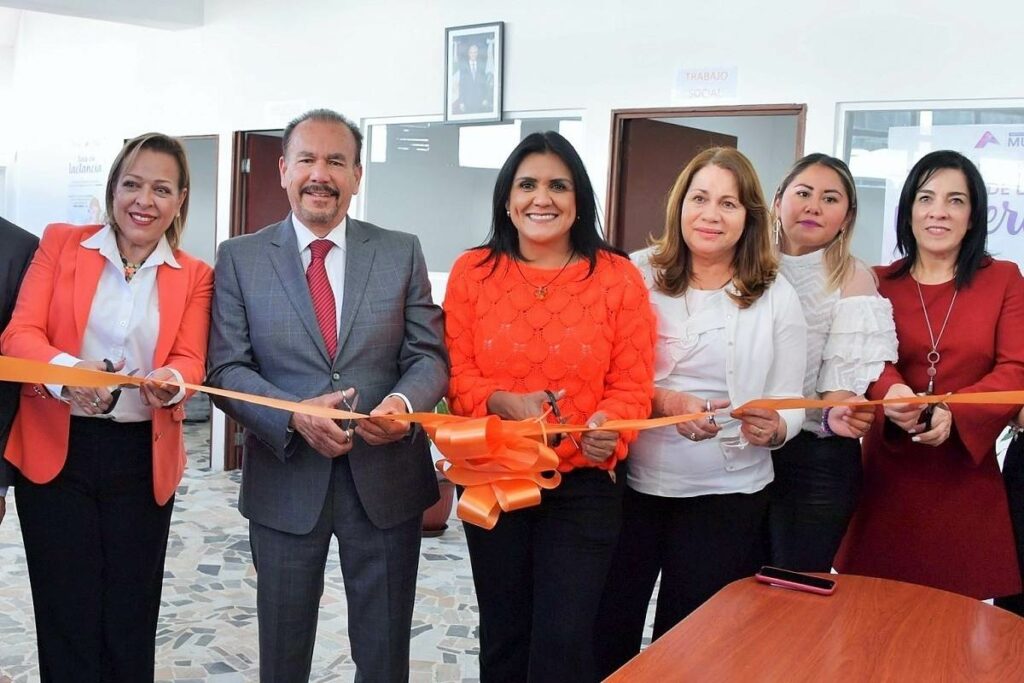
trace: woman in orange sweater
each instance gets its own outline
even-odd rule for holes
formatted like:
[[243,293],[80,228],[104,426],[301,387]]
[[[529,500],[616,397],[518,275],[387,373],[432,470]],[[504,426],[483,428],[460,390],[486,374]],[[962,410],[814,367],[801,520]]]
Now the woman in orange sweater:
[[599,429],[609,419],[645,418],[650,414],[653,385],[654,322],[643,280],[629,260],[600,237],[594,191],[578,153],[561,135],[550,132],[528,135],[501,168],[494,188],[492,230],[487,244],[462,254],[451,270],[445,302],[447,343],[452,363],[450,398],[453,413],[470,416],[493,414],[512,420],[535,418],[552,409],[548,418],[594,427],[578,438],[551,439],[560,459],[561,485],[544,493],[539,506],[502,515],[493,531],[465,525],[480,613],[480,681],[594,680],[593,624],[620,526],[623,475],[620,465],[634,436]]

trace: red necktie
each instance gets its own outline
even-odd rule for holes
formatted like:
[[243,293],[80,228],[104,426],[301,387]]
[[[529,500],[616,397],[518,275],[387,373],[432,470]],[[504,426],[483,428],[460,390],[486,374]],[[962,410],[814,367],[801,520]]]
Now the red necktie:
[[335,245],[331,240],[321,239],[310,242],[311,261],[306,271],[306,276],[317,321],[325,342],[329,356],[334,359],[337,349],[337,327],[335,298],[326,272],[325,259],[327,254]]

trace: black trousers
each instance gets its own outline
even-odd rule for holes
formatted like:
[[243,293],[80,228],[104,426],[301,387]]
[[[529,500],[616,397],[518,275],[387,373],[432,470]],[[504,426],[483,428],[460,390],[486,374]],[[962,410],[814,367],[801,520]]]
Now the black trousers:
[[[1012,524],[1016,540],[1018,561],[1022,577],[1024,579],[1024,436],[1016,432],[1006,454],[1003,467],[1003,475],[1006,488]],[[994,599],[994,605],[1024,617],[1024,593]]]
[[151,423],[118,423],[98,418],[71,418],[69,450],[65,467],[53,481],[39,486],[20,477],[15,490],[33,597],[41,680],[55,683],[132,682],[153,680],[156,633],[166,549],[173,500],[159,507],[153,499]]
[[597,621],[595,646],[601,679],[608,676],[639,652],[648,606],[660,571],[661,577],[652,638],[657,639],[729,583],[754,574],[764,562],[767,493],[709,495],[686,498],[672,498],[643,494],[627,488],[624,498],[622,531],[603,596]]
[[795,571],[828,572],[856,507],[862,480],[861,450],[858,440],[839,437],[819,438],[805,430],[785,445],[772,453],[776,479],[769,486],[769,514],[770,564]]
[[480,679],[482,683],[511,683],[549,681],[560,683],[596,680],[592,648],[594,621],[620,527],[624,469],[620,467],[615,484],[606,471],[587,467],[563,475],[561,486],[544,492],[540,506],[502,514],[495,528],[489,531],[466,523],[465,527],[480,615]]

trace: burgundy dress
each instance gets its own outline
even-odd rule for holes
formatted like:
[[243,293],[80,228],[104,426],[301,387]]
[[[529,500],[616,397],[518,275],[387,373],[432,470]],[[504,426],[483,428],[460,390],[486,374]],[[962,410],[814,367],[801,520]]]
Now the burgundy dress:
[[[909,434],[884,418],[881,407],[863,445],[864,479],[862,497],[835,562],[841,572],[888,578],[926,585],[982,599],[1020,592],[1021,582],[1006,495],[996,460],[995,439],[1020,407],[1009,405],[951,405],[954,426],[948,440],[937,448],[912,442]],[[935,379],[935,394],[1024,389],[1024,282],[1015,263],[989,259],[969,286],[959,291],[938,349],[941,354]],[[886,277],[898,267],[899,263],[877,268],[880,293],[892,302],[899,344],[897,364],[888,364],[878,381],[868,388],[867,398],[883,398],[892,384],[902,383],[919,392],[927,388],[929,333],[915,281],[909,275],[895,280]],[[934,335],[938,335],[955,290],[953,283],[920,286]]]

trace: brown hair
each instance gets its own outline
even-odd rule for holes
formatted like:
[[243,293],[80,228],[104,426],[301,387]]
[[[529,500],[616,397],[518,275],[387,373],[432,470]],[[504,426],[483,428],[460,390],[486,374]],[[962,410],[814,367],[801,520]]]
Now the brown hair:
[[[175,159],[179,171],[178,192],[188,191],[190,184],[189,169],[186,154],[183,146],[177,138],[154,132],[141,135],[126,142],[112,163],[106,185],[105,198],[107,219],[115,231],[119,229],[115,221],[113,204],[116,187],[124,170],[131,167],[140,152],[146,150],[167,154]],[[189,196],[187,192],[178,213],[165,233],[168,243],[172,249],[178,249],[187,217],[189,202]]]
[[774,196],[772,208],[772,222],[777,232],[775,247],[781,251],[785,237],[785,231],[781,228],[781,218],[774,215],[774,206],[780,202],[785,191],[798,175],[811,166],[818,165],[831,169],[838,175],[848,198],[848,208],[844,219],[845,227],[824,247],[823,260],[827,276],[826,288],[829,292],[840,288],[848,277],[852,275],[855,269],[856,259],[851,255],[850,247],[858,209],[855,181],[847,164],[840,159],[821,153],[812,153],[797,161],[780,184]]
[[768,225],[768,212],[758,178],[749,160],[735,148],[713,147],[700,152],[690,161],[677,178],[669,194],[664,231],[660,238],[653,241],[650,261],[658,290],[671,296],[679,296],[687,291],[692,274],[692,259],[682,236],[681,211],[684,200],[694,176],[706,166],[714,165],[731,172],[735,178],[739,189],[739,200],[746,211],[743,233],[737,243],[732,265],[735,272],[732,282],[735,291],[728,294],[740,308],[747,308],[757,300],[774,280],[777,270],[777,260],[772,248]]

